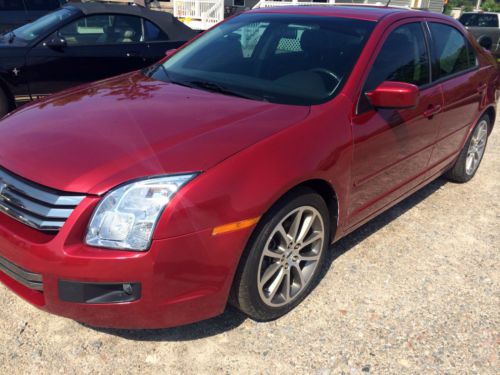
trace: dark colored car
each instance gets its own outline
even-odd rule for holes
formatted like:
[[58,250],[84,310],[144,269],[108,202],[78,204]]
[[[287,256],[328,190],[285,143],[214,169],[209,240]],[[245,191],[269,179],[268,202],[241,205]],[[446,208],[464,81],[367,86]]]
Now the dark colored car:
[[476,38],[481,46],[491,51],[496,58],[500,58],[500,13],[484,12],[468,12],[462,14],[459,20]]
[[55,10],[65,4],[68,0],[0,0],[0,33],[10,30],[31,22],[48,13]]
[[249,316],[264,321],[280,317],[299,304],[318,282],[331,244],[443,174],[460,183],[471,179],[478,169],[496,118],[498,74],[495,61],[456,20],[438,14],[385,7],[269,7],[233,17],[193,40],[156,66],[64,92],[22,108],[0,120],[0,281],[38,308],[95,326],[145,328],[175,326],[222,314],[228,300]]
[[165,51],[178,47],[197,34],[170,14],[135,6],[92,3],[78,4],[65,5],[64,7],[37,20],[5,34],[0,38],[0,116],[15,108],[17,104],[81,84],[105,78],[146,67],[165,56]]

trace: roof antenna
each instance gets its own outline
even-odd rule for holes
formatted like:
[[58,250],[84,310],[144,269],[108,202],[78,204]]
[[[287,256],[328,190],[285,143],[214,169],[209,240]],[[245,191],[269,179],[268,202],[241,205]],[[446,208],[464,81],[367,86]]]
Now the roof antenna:
[[385,7],[389,7],[391,2],[391,0],[388,0],[385,5]]

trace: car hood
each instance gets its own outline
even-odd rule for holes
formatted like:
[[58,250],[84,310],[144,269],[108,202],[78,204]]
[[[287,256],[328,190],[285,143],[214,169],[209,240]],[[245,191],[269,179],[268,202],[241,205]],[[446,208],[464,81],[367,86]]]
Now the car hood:
[[137,72],[77,88],[24,107],[0,121],[0,166],[26,179],[58,190],[101,195],[113,187],[129,180],[149,176],[198,171],[204,171],[236,153],[304,119],[309,113],[309,107],[279,105],[217,94],[153,80]]

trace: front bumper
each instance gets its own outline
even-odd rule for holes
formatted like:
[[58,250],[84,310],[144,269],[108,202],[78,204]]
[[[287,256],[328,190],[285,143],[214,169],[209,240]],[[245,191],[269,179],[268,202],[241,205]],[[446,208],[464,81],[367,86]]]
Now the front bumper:
[[[163,240],[154,240],[149,251],[140,253],[93,248],[82,244],[87,221],[96,203],[95,199],[87,198],[75,211],[57,235],[48,235],[26,226],[0,213],[0,257],[6,260],[5,264],[15,266],[18,274],[0,269],[0,281],[24,299],[43,310],[97,327],[122,328],[161,328],[186,324],[216,316],[224,311],[233,277],[244,246],[250,234],[251,228],[213,237],[211,229]],[[79,283],[139,283],[141,289],[140,298],[132,302],[110,303],[82,303],[65,301],[60,298],[59,287],[61,280]],[[23,282],[22,275],[35,278],[42,286],[35,288]]]

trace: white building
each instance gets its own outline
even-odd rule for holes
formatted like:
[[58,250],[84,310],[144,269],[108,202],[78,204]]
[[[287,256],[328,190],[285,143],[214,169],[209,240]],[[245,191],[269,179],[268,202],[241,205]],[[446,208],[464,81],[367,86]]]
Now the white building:
[[[194,29],[204,30],[223,20],[225,16],[235,11],[255,8],[260,7],[268,7],[298,5],[333,5],[336,3],[344,4],[348,3],[361,4],[385,5],[388,1],[372,0],[341,0],[339,1],[333,0],[233,0],[172,0],[173,3],[174,15],[182,20]],[[410,8],[413,9],[427,9],[434,12],[443,13],[444,0],[390,0],[390,6]]]

